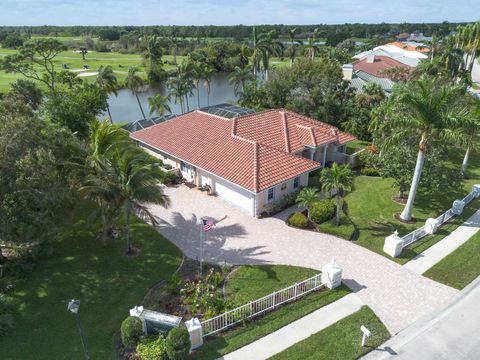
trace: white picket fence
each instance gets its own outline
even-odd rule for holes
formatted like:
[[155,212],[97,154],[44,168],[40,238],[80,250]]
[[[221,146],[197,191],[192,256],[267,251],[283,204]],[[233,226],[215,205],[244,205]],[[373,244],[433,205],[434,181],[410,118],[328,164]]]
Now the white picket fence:
[[270,294],[266,296],[243,305],[212,318],[205,320],[201,322],[203,337],[217,333],[243,321],[265,313],[274,309],[281,305],[299,298],[311,292],[325,287],[321,279],[321,273],[298,283]]
[[[429,234],[426,229],[427,224],[421,227],[402,237],[403,241],[403,248],[407,247],[425,236]],[[454,211],[453,207],[442,213],[442,214],[435,219],[439,222],[439,226],[440,226],[447,222],[456,215]],[[470,193],[462,199],[462,200],[466,206],[468,204],[477,197],[474,188]]]

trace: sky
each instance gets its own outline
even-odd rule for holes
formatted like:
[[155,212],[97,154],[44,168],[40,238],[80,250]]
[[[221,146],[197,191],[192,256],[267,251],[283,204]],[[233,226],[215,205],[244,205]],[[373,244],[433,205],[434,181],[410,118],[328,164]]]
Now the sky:
[[0,0],[0,25],[188,25],[279,24],[316,24],[365,23],[438,22],[445,21],[458,22],[479,20],[480,16],[480,0],[294,0],[159,0]]

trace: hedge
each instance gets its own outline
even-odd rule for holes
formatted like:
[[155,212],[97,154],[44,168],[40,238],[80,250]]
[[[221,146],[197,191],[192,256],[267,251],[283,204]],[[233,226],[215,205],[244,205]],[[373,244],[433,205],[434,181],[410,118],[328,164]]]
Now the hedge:
[[143,334],[143,329],[141,320],[137,317],[129,316],[122,322],[121,327],[121,336],[122,342],[124,346],[135,346],[140,338]]
[[310,216],[311,220],[317,224],[320,224],[331,219],[335,216],[336,206],[336,202],[332,199],[328,199],[324,200],[321,200],[313,204],[312,208],[310,210]]
[[304,228],[306,227],[308,223],[308,219],[307,218],[304,214],[299,212],[294,212],[287,220],[287,224],[293,227],[300,228]]

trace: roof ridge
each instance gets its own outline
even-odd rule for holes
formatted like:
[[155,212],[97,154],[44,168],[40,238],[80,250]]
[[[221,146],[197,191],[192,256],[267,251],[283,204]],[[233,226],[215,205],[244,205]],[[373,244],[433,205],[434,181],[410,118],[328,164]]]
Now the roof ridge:
[[254,187],[254,191],[257,192],[258,192],[259,186],[259,144],[258,142],[254,142]]
[[[288,113],[294,116],[296,116],[303,119],[304,120],[315,126],[321,126],[329,128],[338,128],[334,126],[316,119],[310,118],[306,116],[296,113],[286,110],[284,110]],[[303,126],[305,125],[301,125],[297,124],[297,126]]]
[[203,111],[199,109],[197,109],[192,112],[200,113],[210,116],[218,118],[224,120],[231,121],[231,119],[229,118],[223,117],[219,115],[214,114]]
[[284,136],[285,142],[286,152],[290,152],[291,150],[289,138],[288,128],[287,119],[286,113],[284,109],[282,109],[278,112],[280,112],[281,119],[283,127],[284,132]]

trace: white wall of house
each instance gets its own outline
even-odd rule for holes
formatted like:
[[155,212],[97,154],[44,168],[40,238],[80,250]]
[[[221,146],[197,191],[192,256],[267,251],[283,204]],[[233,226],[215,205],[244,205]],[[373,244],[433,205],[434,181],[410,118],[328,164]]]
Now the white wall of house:
[[293,192],[297,190],[301,187],[308,187],[308,172],[299,176],[299,186],[296,188],[294,188],[294,178],[273,187],[274,198],[269,200],[268,197],[268,189],[261,192],[257,195],[256,212],[256,216],[262,213],[267,205],[274,202],[278,201],[284,196],[289,193]]

